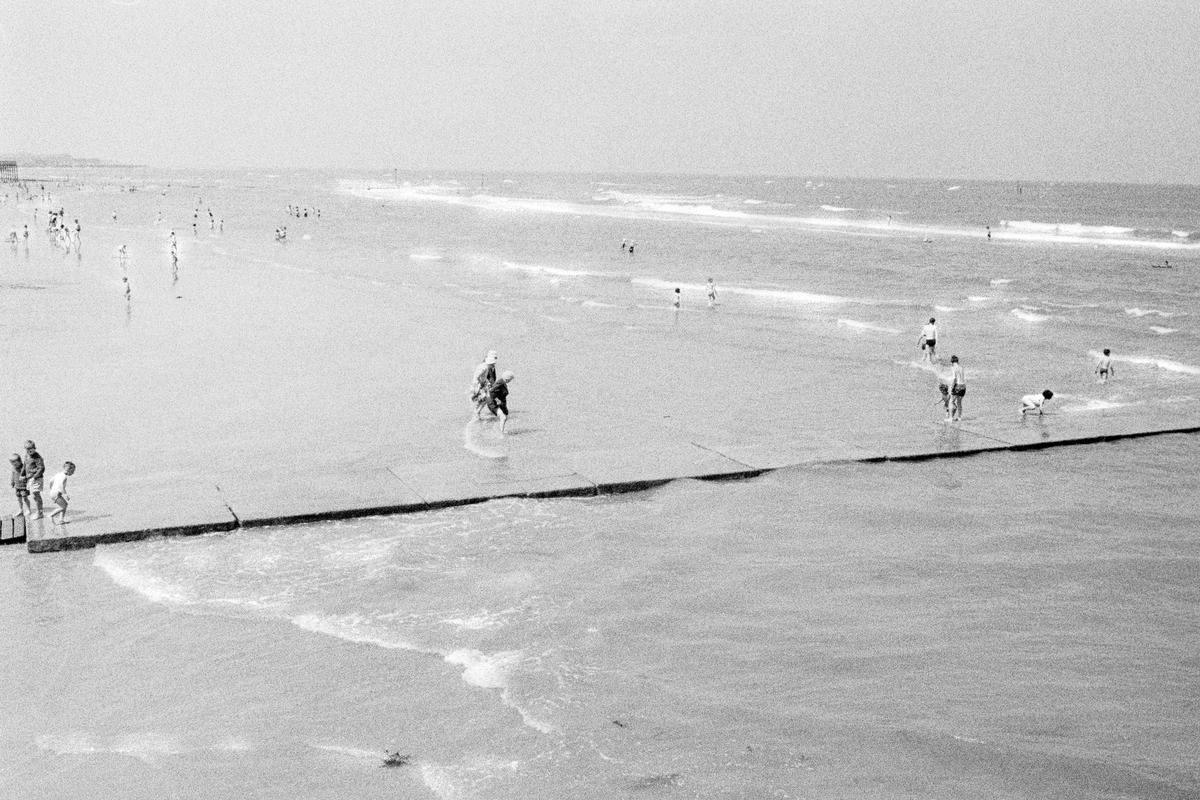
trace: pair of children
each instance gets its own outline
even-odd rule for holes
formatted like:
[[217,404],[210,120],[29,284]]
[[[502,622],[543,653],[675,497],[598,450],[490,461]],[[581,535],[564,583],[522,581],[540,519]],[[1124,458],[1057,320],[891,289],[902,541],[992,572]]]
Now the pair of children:
[[504,434],[508,416],[507,402],[508,386],[514,378],[512,371],[504,371],[498,378],[496,372],[497,352],[491,349],[486,355],[484,361],[477,367],[472,380],[470,397],[475,406],[475,419],[481,419],[484,407],[501,421],[500,432]]
[[[12,454],[9,461],[12,471],[10,483],[15,492],[19,507],[17,512],[38,520],[43,517],[42,490],[43,463],[32,442],[26,444],[28,459],[24,461],[19,454]],[[62,471],[52,477],[48,493],[50,500],[58,507],[49,515],[53,524],[66,524],[66,512],[70,499],[66,492],[67,479],[76,472],[74,462],[66,461]],[[37,509],[35,514],[31,505],[31,496]]]

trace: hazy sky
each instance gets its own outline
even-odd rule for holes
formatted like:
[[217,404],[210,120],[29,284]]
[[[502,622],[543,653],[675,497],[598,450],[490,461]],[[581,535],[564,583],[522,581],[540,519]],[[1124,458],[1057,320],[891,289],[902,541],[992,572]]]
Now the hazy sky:
[[62,152],[163,166],[340,166],[499,170],[658,171],[819,175],[1200,182],[1200,4],[1192,0],[925,2],[582,0],[563,2],[460,0],[193,2],[189,0],[6,0],[0,20],[0,151]]

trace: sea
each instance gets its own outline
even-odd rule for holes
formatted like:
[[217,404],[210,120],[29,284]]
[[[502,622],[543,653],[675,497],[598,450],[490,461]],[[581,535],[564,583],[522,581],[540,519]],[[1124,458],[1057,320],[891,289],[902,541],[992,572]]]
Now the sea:
[[[15,798],[997,798],[1198,798],[1200,781],[1200,435],[1172,435],[929,461],[804,464],[737,481],[677,480],[647,491],[567,499],[510,498],[422,513],[144,541],[52,555],[0,547],[0,796]],[[963,424],[1161,426],[1200,417],[1200,187],[998,181],[636,175],[44,167],[0,188],[0,278],[1,448],[35,439],[50,468],[73,459],[72,513],[85,519],[90,499],[136,484],[218,474],[295,483],[326,472],[486,461],[512,468],[565,453],[605,453],[635,473],[671,445],[776,447],[945,429],[937,381],[954,354],[968,377]],[[471,419],[470,374],[489,348],[514,373],[507,430]],[[69,249],[45,231],[51,208],[81,232]],[[930,316],[938,320],[938,365],[925,362],[917,339]],[[1020,418],[1020,396],[1052,389],[1045,416]],[[1101,384],[1093,368],[1108,347],[1115,373]]]

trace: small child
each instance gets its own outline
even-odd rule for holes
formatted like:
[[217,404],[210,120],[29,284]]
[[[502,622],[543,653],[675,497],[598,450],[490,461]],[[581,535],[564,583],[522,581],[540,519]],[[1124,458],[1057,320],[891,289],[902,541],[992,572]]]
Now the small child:
[[1109,377],[1115,375],[1111,364],[1110,349],[1104,348],[1102,356],[1095,367],[1095,371],[1099,376],[1100,382],[1106,382]]
[[1032,394],[1022,397],[1021,402],[1021,410],[1022,416],[1032,411],[1037,410],[1038,414],[1042,415],[1045,402],[1053,397],[1053,391],[1046,389],[1040,395]]
[[[75,465],[70,461],[65,461],[63,470],[52,477],[50,484],[49,491],[49,498],[58,508],[49,515],[53,524],[67,524],[65,515],[70,498],[66,493],[66,481],[75,471]],[[55,516],[61,515],[61,522],[55,522]]]
[[31,513],[30,509],[29,492],[27,486],[27,479],[24,462],[19,454],[14,453],[10,458],[10,464],[12,468],[11,483],[19,505],[18,513],[27,515]]
[[510,371],[504,371],[498,380],[489,387],[486,403],[488,410],[501,420],[500,434],[504,434],[509,413],[507,407],[508,386],[514,379],[514,374]]

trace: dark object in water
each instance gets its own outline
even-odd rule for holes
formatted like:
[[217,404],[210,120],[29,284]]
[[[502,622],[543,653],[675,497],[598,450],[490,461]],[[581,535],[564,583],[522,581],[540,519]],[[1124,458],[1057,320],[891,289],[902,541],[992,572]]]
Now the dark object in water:
[[405,766],[409,764],[411,760],[411,755],[405,754],[401,754],[398,752],[390,752],[386,753],[382,766],[387,767],[396,767]]
[[1169,261],[1164,261],[1164,264],[1151,264],[1150,267],[1158,269],[1169,269],[1173,268],[1173,265],[1170,265]]
[[680,787],[683,783],[683,776],[679,773],[670,773],[653,775],[640,778],[630,784],[629,789],[635,791],[641,791],[669,787]]
[[623,728],[627,727],[625,723],[624,723],[619,720],[614,719],[611,723],[619,727]]

